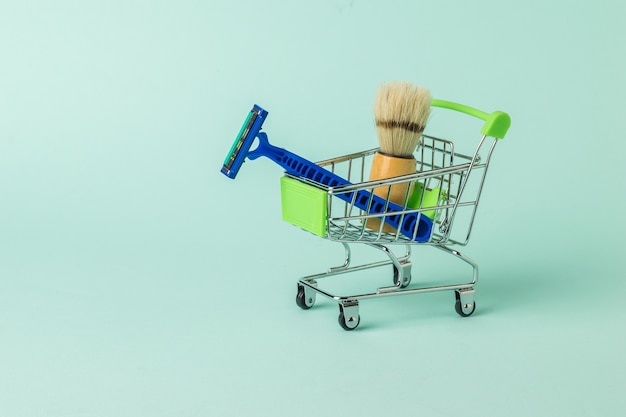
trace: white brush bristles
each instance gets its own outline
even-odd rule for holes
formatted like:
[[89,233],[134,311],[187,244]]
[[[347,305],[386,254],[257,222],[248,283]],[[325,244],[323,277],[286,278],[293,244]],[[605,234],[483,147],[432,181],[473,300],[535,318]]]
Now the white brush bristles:
[[381,152],[389,155],[403,157],[411,157],[415,151],[430,114],[431,96],[428,90],[420,86],[415,86],[408,82],[395,81],[382,84],[377,93],[374,105],[374,113]]

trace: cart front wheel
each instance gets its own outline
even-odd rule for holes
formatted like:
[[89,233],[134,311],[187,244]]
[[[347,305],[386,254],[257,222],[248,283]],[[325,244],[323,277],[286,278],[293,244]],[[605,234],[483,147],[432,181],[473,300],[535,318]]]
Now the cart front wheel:
[[304,286],[299,285],[296,297],[296,304],[301,308],[305,310],[310,309],[314,305],[315,301],[315,293],[311,292],[313,294],[307,294]]

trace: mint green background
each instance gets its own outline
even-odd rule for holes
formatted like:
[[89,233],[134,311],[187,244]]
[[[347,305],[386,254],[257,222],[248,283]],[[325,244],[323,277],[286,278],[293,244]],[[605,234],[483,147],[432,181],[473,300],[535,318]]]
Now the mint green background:
[[[624,240],[624,112],[625,2],[369,1],[360,0],[280,1],[3,1],[0,5],[0,416],[311,416],[343,413],[362,416],[399,415],[450,416],[623,416],[626,411]],[[272,142],[315,160],[376,146],[370,105],[379,82],[401,78],[427,86],[437,98],[456,101],[488,111],[505,110],[512,116],[512,129],[496,150],[472,240],[465,251],[481,265],[476,314],[467,320],[456,316],[450,292],[363,301],[359,330],[345,333],[336,323],[337,307],[322,298],[311,311],[300,311],[294,303],[296,278],[340,263],[343,249],[280,221],[279,168],[266,160],[247,162],[235,182],[218,172],[250,105],[257,102],[271,112],[265,127]],[[414,281],[447,271],[449,264],[425,247],[414,254]]]

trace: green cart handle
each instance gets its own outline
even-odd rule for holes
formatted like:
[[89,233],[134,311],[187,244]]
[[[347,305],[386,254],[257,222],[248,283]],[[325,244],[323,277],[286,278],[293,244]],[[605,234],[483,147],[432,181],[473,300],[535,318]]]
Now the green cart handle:
[[470,115],[485,121],[485,123],[480,131],[485,135],[500,139],[504,138],[510,126],[511,122],[509,115],[507,113],[500,111],[495,111],[490,114],[474,108],[454,102],[436,99],[432,99],[431,106],[453,110]]

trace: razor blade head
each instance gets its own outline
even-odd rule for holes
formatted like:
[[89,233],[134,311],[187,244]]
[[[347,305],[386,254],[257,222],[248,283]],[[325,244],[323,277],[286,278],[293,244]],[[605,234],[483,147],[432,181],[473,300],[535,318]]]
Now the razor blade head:
[[245,120],[234,143],[229,152],[224,162],[221,172],[229,178],[234,179],[243,163],[254,141],[262,127],[268,112],[263,109],[259,106],[255,104]]

